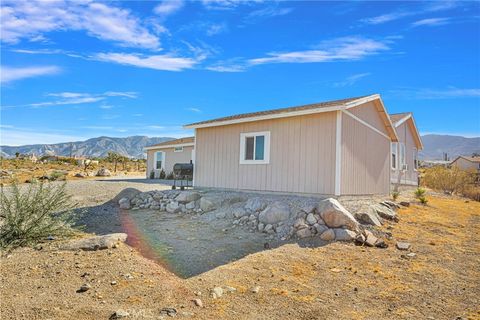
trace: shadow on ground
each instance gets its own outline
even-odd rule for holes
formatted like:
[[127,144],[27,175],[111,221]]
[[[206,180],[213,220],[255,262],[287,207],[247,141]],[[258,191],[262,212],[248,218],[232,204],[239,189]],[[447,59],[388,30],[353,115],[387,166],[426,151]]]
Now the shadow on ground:
[[[252,232],[242,227],[233,227],[231,219],[209,219],[206,215],[172,214],[150,210],[142,210],[134,211],[120,210],[116,204],[119,198],[129,193],[134,193],[136,189],[126,189],[113,200],[101,205],[79,209],[83,212],[78,224],[83,225],[86,232],[100,234],[106,234],[116,232],[124,232],[128,234],[127,243],[138,250],[142,255],[161,264],[179,276],[186,278],[197,275],[217,267],[242,258],[250,254],[264,250],[278,247],[288,243],[293,243],[297,241],[268,241],[265,234],[257,232]],[[298,243],[301,247],[317,247],[327,244],[318,238],[312,238]]]

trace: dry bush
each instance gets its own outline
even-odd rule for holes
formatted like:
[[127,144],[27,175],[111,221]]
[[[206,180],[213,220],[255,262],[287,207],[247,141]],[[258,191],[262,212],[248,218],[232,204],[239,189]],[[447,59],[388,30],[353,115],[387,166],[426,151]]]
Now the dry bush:
[[59,185],[55,185],[48,183],[32,183],[31,185],[20,188],[15,182],[10,188],[2,188],[0,194],[0,248],[7,249],[23,246],[33,245],[45,239],[50,236],[66,236],[72,232],[71,226],[74,222],[74,216],[73,211],[74,205],[71,201],[71,197],[66,193],[65,184]]
[[462,194],[464,190],[473,184],[475,179],[475,174],[472,172],[459,169],[455,167],[451,168],[446,168],[441,166],[437,166],[432,168],[426,169],[423,179],[423,185],[432,189],[439,191],[443,191],[444,193],[451,194],[455,193],[458,194]]
[[463,196],[471,199],[476,201],[480,201],[480,187],[470,186],[468,186],[462,193]]

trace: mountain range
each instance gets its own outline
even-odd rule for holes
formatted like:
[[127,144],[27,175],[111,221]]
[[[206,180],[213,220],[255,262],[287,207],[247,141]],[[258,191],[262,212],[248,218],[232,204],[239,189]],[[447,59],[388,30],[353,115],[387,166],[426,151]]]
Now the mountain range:
[[14,157],[17,152],[23,154],[34,154],[38,156],[47,155],[70,156],[99,157],[104,157],[110,152],[114,152],[132,158],[145,158],[145,154],[143,150],[145,146],[156,144],[175,139],[168,137],[159,137],[133,136],[122,138],[107,137],[103,136],[96,138],[92,138],[85,141],[70,142],[54,144],[41,144],[18,146],[0,146],[1,156],[9,158]]
[[[124,138],[102,137],[94,138],[83,141],[52,144],[43,144],[19,146],[1,146],[0,149],[2,157],[15,157],[15,153],[42,155],[78,156],[95,157],[105,157],[109,151],[118,153],[133,158],[145,158],[143,147],[171,140],[174,138],[166,137],[131,136]],[[421,136],[424,144],[424,149],[419,154],[419,159],[437,160],[441,160],[445,152],[451,160],[460,155],[470,155],[473,153],[480,153],[480,137],[468,138],[459,136],[445,135],[430,134]]]

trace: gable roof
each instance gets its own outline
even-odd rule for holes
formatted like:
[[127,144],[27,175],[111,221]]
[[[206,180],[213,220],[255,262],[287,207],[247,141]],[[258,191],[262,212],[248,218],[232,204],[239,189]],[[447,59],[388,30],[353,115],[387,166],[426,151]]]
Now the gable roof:
[[192,136],[193,137],[186,137],[173,140],[166,141],[158,144],[147,146],[143,149],[146,150],[167,148],[169,148],[181,146],[193,146],[194,144],[194,139],[196,139]]
[[465,156],[458,156],[456,159],[451,162],[452,164],[459,159],[462,158],[470,162],[476,163],[480,163],[480,156],[473,157]]
[[413,115],[413,113],[409,112],[405,112],[407,113],[403,113],[391,114],[389,116],[393,123],[395,128],[399,127],[402,124],[407,121],[409,121],[409,126],[411,130],[414,134],[413,134],[417,147],[419,150],[423,149],[423,145],[420,134],[417,128]]
[[189,129],[204,128],[208,127],[228,125],[238,123],[257,121],[280,118],[327,112],[342,110],[346,110],[374,100],[380,101],[379,107],[382,111],[378,111],[383,114],[381,118],[384,122],[390,137],[394,141],[398,141],[396,133],[389,117],[382,102],[379,94],[374,94],[372,95],[362,96],[316,103],[298,106],[247,113],[218,118],[190,124],[184,126],[184,128]]

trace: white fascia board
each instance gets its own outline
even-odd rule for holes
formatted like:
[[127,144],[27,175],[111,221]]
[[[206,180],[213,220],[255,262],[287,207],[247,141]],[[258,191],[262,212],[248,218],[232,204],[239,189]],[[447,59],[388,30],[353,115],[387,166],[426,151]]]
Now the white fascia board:
[[183,147],[194,146],[194,143],[186,143],[182,144],[166,145],[158,146],[154,146],[146,147],[142,150],[157,150],[169,148],[179,147]]
[[403,118],[395,123],[395,127],[397,128],[398,127],[406,121],[412,117],[412,116],[413,115],[409,114]]

